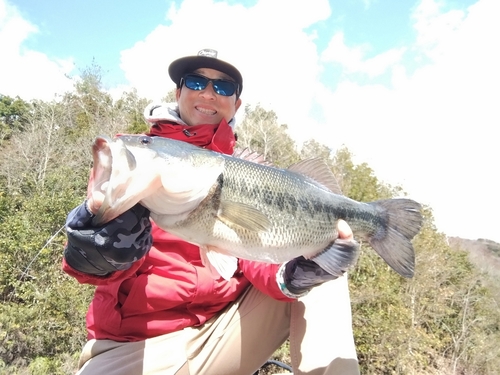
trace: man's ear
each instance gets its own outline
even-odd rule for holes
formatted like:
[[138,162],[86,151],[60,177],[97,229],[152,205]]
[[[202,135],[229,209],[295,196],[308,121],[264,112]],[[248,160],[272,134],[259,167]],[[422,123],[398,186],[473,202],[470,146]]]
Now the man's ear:
[[238,98],[235,103],[235,113],[238,110],[242,102],[240,98]]
[[181,92],[181,87],[177,89],[176,92],[176,101],[179,101],[179,99]]

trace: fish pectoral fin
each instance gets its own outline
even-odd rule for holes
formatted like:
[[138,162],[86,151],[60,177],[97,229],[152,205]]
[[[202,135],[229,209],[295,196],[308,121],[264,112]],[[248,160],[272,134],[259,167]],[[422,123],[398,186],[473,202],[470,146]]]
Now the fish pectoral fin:
[[221,221],[230,227],[236,225],[253,232],[267,231],[271,226],[269,219],[259,210],[252,206],[236,202],[222,202],[217,216]]
[[331,275],[339,277],[343,275],[350,267],[356,263],[359,253],[359,247],[355,250],[350,241],[336,241],[319,253],[309,258],[319,265],[322,268]]
[[221,253],[219,249],[215,247],[209,246],[200,246],[201,257],[203,265],[208,268],[211,272],[215,280],[222,276],[225,280],[229,280],[233,276],[237,269],[238,265],[238,260],[236,257],[228,255]]

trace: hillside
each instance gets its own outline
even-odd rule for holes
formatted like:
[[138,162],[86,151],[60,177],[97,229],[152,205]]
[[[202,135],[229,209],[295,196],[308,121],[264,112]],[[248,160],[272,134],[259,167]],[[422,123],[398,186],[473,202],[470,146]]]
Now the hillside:
[[490,240],[484,239],[473,240],[456,237],[449,237],[448,240],[451,247],[463,250],[469,253],[469,260],[482,271],[487,273],[494,277],[500,277],[500,244]]

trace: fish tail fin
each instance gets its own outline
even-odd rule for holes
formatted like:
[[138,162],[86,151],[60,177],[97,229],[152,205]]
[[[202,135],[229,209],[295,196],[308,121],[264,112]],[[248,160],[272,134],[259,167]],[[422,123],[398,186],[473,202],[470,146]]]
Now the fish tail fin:
[[410,278],[414,276],[415,260],[415,255],[413,246],[411,241],[416,234],[420,231],[423,219],[421,211],[421,205],[413,200],[402,198],[376,201],[369,204],[376,207],[381,213],[382,220],[377,231],[371,236],[369,236],[368,241],[373,248],[387,263],[391,268],[404,277]]

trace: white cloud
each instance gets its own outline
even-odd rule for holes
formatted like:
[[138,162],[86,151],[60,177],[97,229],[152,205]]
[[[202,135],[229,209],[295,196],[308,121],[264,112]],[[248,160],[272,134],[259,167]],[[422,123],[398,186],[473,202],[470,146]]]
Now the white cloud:
[[30,34],[38,31],[38,28],[25,20],[20,16],[16,8],[1,0],[0,5],[0,43],[4,52],[9,54],[14,53],[18,54],[20,45]]
[[[460,14],[456,11],[441,13],[432,1],[424,0],[416,12],[415,30],[419,33],[414,47],[420,53],[432,57],[429,63],[420,67],[410,76],[401,65],[393,70],[393,88],[376,85],[362,85],[347,80],[340,83],[334,93],[324,88],[317,97],[325,110],[326,124],[335,124],[330,145],[337,147],[344,142],[360,161],[367,161],[381,179],[394,183],[401,183],[410,194],[433,208],[438,228],[449,234],[473,238],[483,236],[500,242],[500,233],[497,228],[496,212],[500,212],[500,205],[495,197],[500,189],[496,172],[500,153],[495,129],[500,125],[500,114],[498,110],[500,78],[499,70],[500,58],[497,48],[500,27],[494,15],[500,13],[499,1],[482,0]],[[329,130],[325,124],[323,134]]]
[[53,99],[55,94],[60,94],[72,89],[72,81],[65,76],[73,70],[74,65],[72,60],[54,60],[42,53],[24,48],[23,44],[30,35],[38,32],[38,28],[22,18],[17,9],[4,0],[0,0],[0,44],[2,48],[2,57],[0,61],[0,94],[12,96],[19,96],[26,100],[35,98],[47,100]]
[[350,48],[345,45],[344,34],[341,30],[333,36],[328,46],[322,54],[322,62],[337,62],[351,71],[357,71],[362,62],[363,56],[365,54],[365,50],[369,49],[368,45],[354,47]]
[[329,63],[331,62],[340,64],[346,73],[365,73],[371,78],[376,77],[384,73],[390,68],[394,66],[401,61],[405,48],[395,48],[379,54],[371,58],[365,58],[371,47],[367,45],[348,47],[345,43],[344,32],[337,32],[332,38],[328,46],[322,54],[320,59],[324,63]]
[[[313,34],[306,33],[303,29],[328,17],[331,12],[327,0],[302,1],[262,0],[251,8],[208,0],[185,0],[179,8],[171,8],[167,14],[168,26],[163,25],[158,27],[145,39],[122,53],[122,66],[132,86],[137,87],[140,94],[148,93],[158,100],[174,87],[167,74],[168,64],[175,58],[195,54],[202,48],[212,48],[218,50],[220,58],[232,63],[241,71],[244,78],[243,101],[250,104],[261,103],[264,107],[272,109],[281,114],[281,121],[285,123],[297,119],[303,123],[307,120],[315,83],[320,68]],[[198,15],[201,27],[192,26],[197,21],[194,15]],[[226,22],[210,22],[214,19],[220,19]],[[299,101],[305,105],[297,107]]]
[[412,16],[415,22],[414,27],[418,34],[416,42],[418,47],[422,48],[425,53],[431,57],[439,52],[440,47],[445,47],[456,34],[457,30],[460,28],[465,16],[465,12],[461,10],[453,10],[443,13],[441,9],[443,5],[433,0],[422,0],[415,10]]

